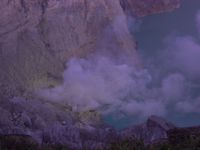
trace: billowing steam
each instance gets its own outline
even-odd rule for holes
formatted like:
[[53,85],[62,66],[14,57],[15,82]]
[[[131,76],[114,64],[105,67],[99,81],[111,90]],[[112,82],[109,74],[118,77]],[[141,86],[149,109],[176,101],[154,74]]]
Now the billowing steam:
[[[44,95],[54,100],[62,102],[66,102],[77,108],[78,110],[93,109],[97,109],[107,111],[113,111],[117,109],[121,109],[134,97],[142,97],[146,89],[146,84],[150,81],[150,77],[145,70],[136,71],[135,67],[124,64],[116,64],[114,61],[102,56],[92,56],[92,58],[84,59],[78,59],[74,58],[67,64],[67,68],[64,73],[64,82],[61,86],[48,90],[43,91],[43,95]],[[138,100],[138,105],[140,102]]]
[[[166,48],[159,54],[161,67],[158,67],[158,64],[150,64],[154,67],[154,71],[151,75],[148,70],[143,68],[139,69],[134,68],[134,66],[124,62],[117,62],[114,58],[112,59],[104,55],[94,54],[84,59],[76,58],[71,59],[66,65],[66,69],[63,75],[64,83],[57,87],[50,89],[42,90],[39,94],[53,101],[63,103],[67,103],[73,106],[74,109],[81,110],[95,109],[100,111],[101,113],[106,114],[117,112],[124,114],[145,117],[153,114],[160,115],[167,115],[169,112],[169,108],[179,112],[200,112],[200,95],[194,93],[194,92],[198,93],[200,89],[198,82],[197,82],[200,77],[200,44],[198,40],[190,36],[181,37],[175,36],[169,36],[166,41]],[[197,14],[197,25],[200,30],[200,13]]]

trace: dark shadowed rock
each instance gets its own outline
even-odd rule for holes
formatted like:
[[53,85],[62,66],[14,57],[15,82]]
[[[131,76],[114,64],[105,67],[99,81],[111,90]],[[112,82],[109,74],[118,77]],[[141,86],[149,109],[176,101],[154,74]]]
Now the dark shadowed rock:
[[84,148],[88,150],[101,149],[106,149],[107,145],[114,141],[118,141],[117,140],[119,137],[118,133],[112,128],[108,127],[104,126],[106,127],[97,128],[93,127],[93,129],[83,129],[83,127],[80,131],[81,138],[83,139],[82,143]]
[[78,127],[70,125],[66,126],[62,126],[62,125],[57,123],[52,126],[50,126],[45,129],[44,130],[42,134],[42,143],[45,145],[49,145],[53,144],[58,145],[66,145],[71,149],[75,149],[80,150],[82,147],[82,140],[80,136],[80,132]]
[[12,134],[10,135],[1,135],[0,138],[0,149],[5,150],[34,150],[38,149],[38,145],[39,146],[37,142],[31,137],[26,135],[16,135]]
[[200,139],[200,126],[195,126],[197,127],[193,127],[177,128],[171,129],[167,131],[168,139],[170,144],[175,145],[182,144],[180,143],[186,142],[190,140]]
[[167,139],[167,131],[176,127],[172,124],[163,119],[163,118],[155,116],[150,116],[146,122],[146,123],[139,125],[134,126],[130,128],[123,130],[122,130],[121,134],[123,138],[131,137],[135,137],[135,138],[143,140],[145,144],[148,144],[156,142],[160,140]]

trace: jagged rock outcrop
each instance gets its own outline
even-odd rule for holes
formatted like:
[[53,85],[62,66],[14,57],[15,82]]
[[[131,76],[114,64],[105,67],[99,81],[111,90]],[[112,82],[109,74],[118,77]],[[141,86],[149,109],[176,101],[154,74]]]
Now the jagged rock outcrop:
[[[13,99],[9,99],[1,100],[0,110],[1,114],[0,121],[0,142],[2,141],[1,137],[8,142],[16,139],[16,140],[20,142],[15,144],[19,145],[23,142],[29,142],[28,139],[25,141],[23,137],[31,137],[30,140],[33,139],[39,145],[47,145],[51,144],[62,145],[69,147],[71,149],[79,150],[80,149],[87,148],[88,150],[92,150],[98,147],[104,148],[108,142],[112,139],[117,138],[117,133],[114,129],[109,126],[103,124],[103,123],[98,116],[94,111],[90,112],[79,112],[73,111],[70,107],[66,105],[62,105],[54,103],[40,99],[31,99],[27,100],[22,98],[15,98]],[[8,138],[9,141],[7,141],[7,136]],[[1,143],[0,146],[1,149]]]
[[[137,140],[143,140],[146,145],[152,145],[157,144],[163,142],[169,142],[173,144],[174,141],[180,141],[184,137],[188,138],[188,134],[192,136],[197,133],[195,129],[180,129],[176,127],[172,124],[157,116],[152,116],[143,124],[119,131],[114,130],[113,128],[99,123],[90,125],[86,123],[82,124],[82,121],[77,118],[77,120],[71,121],[69,116],[75,115],[72,117],[79,116],[71,111],[67,113],[63,110],[63,112],[54,110],[57,117],[50,117],[51,113],[48,109],[40,105],[47,114],[42,114],[42,111],[40,111],[42,117],[36,123],[35,118],[35,114],[31,114],[31,110],[30,107],[22,112],[20,116],[15,109],[14,111],[17,117],[10,117],[12,124],[5,124],[3,125],[0,121],[0,128],[2,129],[0,133],[0,149],[1,147],[1,142],[6,141],[5,143],[15,142],[12,146],[22,146],[31,145],[36,146],[40,145],[44,146],[51,145],[62,145],[67,147],[71,150],[80,150],[84,149],[91,150],[100,149],[105,150],[110,147],[113,143],[118,144],[125,144],[134,145]],[[15,104],[19,107],[24,105],[19,103],[24,100],[18,100]],[[61,117],[64,111],[66,116],[62,117],[62,122]],[[22,114],[26,114],[26,117],[22,117]],[[43,123],[42,127],[40,122],[44,122]],[[50,106],[55,108],[55,105]],[[198,129],[198,136],[199,134],[199,127]],[[10,146],[8,144],[3,146]],[[31,108],[34,109],[36,110],[36,108]],[[54,120],[54,123],[51,121]],[[8,109],[8,111],[12,111]]]
[[168,130],[175,128],[175,126],[171,123],[168,122],[162,118],[157,116],[150,116],[147,121],[143,124],[134,126],[130,128],[126,129],[121,132],[121,134],[123,138],[134,137],[138,139],[142,139],[143,140],[145,144],[149,144],[166,139],[168,138],[167,133]]
[[132,16],[137,17],[141,17],[152,14],[166,12],[171,11],[179,7],[180,5],[180,0],[146,0],[120,0],[122,6],[126,14]]

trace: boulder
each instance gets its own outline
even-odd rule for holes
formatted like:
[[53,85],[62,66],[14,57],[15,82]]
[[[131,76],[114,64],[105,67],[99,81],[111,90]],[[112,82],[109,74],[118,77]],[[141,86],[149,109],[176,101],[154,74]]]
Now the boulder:
[[168,122],[162,118],[157,116],[150,116],[145,123],[128,128],[121,131],[121,135],[123,138],[134,137],[134,138],[143,140],[145,144],[149,144],[164,140],[168,138],[167,133],[168,130],[175,128],[175,125],[171,124],[173,123]]

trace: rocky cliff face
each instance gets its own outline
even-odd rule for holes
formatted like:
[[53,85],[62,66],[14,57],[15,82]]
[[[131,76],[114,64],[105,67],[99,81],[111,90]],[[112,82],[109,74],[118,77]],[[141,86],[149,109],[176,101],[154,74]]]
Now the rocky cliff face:
[[73,57],[83,57],[97,50],[99,51],[104,50],[113,51],[116,55],[120,50],[133,56],[133,61],[137,62],[137,55],[134,50],[135,44],[130,34],[126,25],[126,19],[123,11],[118,1],[114,0],[61,0],[38,0],[34,1],[16,0],[4,0],[1,2],[0,11],[1,15],[0,20],[0,73],[1,89],[8,94],[21,94],[25,91],[43,87],[53,86],[60,82],[62,72],[63,72],[66,61]]
[[61,75],[64,69],[66,61],[73,57],[84,57],[95,51],[102,52],[107,52],[116,56],[120,53],[130,56],[133,64],[138,64],[138,57],[135,48],[135,41],[130,34],[127,27],[126,16],[126,12],[140,16],[146,15],[153,12],[165,11],[177,7],[178,1],[158,2],[154,3],[154,2],[142,0],[142,1],[135,0],[131,1],[127,0],[71,0],[15,0],[2,0],[0,8],[0,79],[1,95],[7,95],[11,96],[16,95],[24,95],[27,91],[31,91],[38,88],[51,87],[58,84],[63,80]]
[[122,7],[127,15],[133,16],[136,17],[141,17],[152,14],[166,12],[171,11],[179,7],[180,5],[180,0],[146,0],[120,0]]

